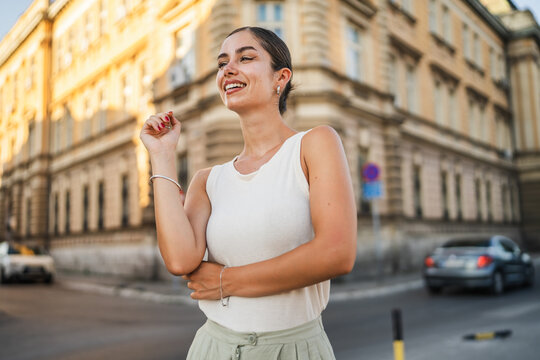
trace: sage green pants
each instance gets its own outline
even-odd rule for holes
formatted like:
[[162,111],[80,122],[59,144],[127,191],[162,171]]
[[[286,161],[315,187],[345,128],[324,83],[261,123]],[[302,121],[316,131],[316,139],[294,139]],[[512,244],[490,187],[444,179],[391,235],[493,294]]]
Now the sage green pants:
[[187,356],[187,360],[314,360],[335,360],[332,348],[323,327],[321,317],[294,328],[278,331],[258,333],[241,333],[233,331],[214,322],[209,320],[198,330]]

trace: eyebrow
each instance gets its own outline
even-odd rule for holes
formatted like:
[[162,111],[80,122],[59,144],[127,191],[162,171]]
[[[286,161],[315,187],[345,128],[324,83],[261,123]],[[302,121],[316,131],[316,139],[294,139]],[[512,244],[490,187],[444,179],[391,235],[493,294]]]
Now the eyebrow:
[[[258,51],[252,46],[244,46],[237,49],[236,49],[235,53],[238,54],[239,54],[247,50],[253,50]],[[217,58],[218,60],[224,57],[228,57],[228,54],[224,53],[220,53]]]

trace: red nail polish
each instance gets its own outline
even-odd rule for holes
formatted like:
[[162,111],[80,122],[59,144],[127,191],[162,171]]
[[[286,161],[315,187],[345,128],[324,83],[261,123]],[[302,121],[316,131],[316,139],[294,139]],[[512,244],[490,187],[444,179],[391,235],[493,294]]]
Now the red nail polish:
[[170,121],[170,119],[168,115],[165,116],[166,121]]

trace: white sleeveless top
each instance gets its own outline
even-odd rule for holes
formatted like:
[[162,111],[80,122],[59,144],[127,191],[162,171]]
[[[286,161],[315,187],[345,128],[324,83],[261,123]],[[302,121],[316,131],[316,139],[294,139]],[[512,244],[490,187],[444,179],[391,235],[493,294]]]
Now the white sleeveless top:
[[[300,132],[288,138],[270,160],[253,173],[244,175],[238,172],[233,164],[236,158],[224,164],[215,166],[211,170],[207,180],[206,189],[212,208],[206,231],[209,261],[231,266],[240,266],[273,258],[289,251],[311,240],[314,234],[311,220],[309,198],[309,185],[301,168],[300,150],[302,137],[307,132]],[[317,318],[328,304],[330,284],[328,280],[314,285],[276,295],[254,298],[248,298],[231,296],[227,308],[221,305],[220,301],[206,300],[199,301],[199,307],[209,319],[238,332],[260,332],[282,330],[297,326]]]

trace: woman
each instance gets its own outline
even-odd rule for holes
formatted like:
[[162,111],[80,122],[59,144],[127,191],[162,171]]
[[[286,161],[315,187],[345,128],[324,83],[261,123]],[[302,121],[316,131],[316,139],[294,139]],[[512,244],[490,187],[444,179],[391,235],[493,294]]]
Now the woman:
[[[217,85],[224,104],[239,115],[244,142],[243,152],[227,163],[198,171],[193,178],[183,204],[183,195],[175,183],[175,150],[181,127],[180,122],[169,112],[151,116],[142,127],[141,138],[149,152],[152,166],[157,234],[160,251],[168,270],[175,275],[183,275],[208,320],[197,333],[188,355],[188,359],[335,359],[319,316],[328,303],[330,279],[350,272],[354,264],[356,249],[356,213],[353,192],[346,159],[340,139],[332,127],[320,126],[305,132],[297,132],[286,125],[282,117],[291,88],[292,66],[289,52],[284,42],[271,31],[255,27],[245,27],[233,31],[224,41],[217,59]],[[202,261],[207,248],[209,261]]]

